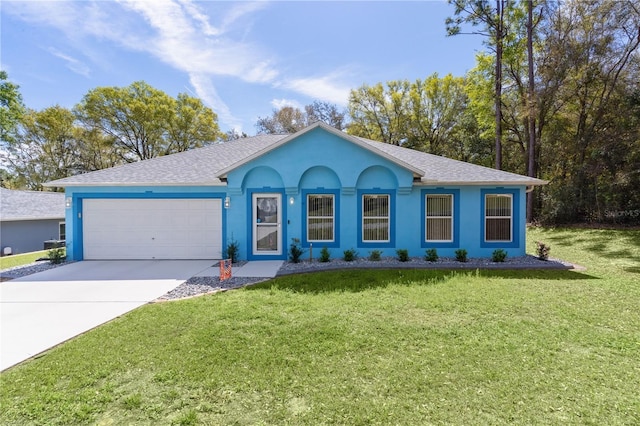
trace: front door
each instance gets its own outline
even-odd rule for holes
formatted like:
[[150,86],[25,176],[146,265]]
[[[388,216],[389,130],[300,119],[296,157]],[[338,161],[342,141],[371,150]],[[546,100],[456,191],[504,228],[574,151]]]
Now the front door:
[[267,193],[253,194],[252,207],[253,215],[252,220],[253,236],[252,240],[253,246],[252,250],[254,255],[280,255],[282,251],[281,203],[282,199],[281,194]]

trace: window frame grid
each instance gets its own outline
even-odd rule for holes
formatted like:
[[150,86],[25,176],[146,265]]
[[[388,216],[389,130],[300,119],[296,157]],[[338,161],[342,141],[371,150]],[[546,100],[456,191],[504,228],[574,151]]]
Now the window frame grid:
[[[509,243],[513,242],[514,235],[513,228],[513,194],[493,193],[485,193],[484,196],[484,243]],[[487,233],[489,229],[489,220],[504,220],[509,219],[509,224],[508,228],[509,232],[509,239],[487,239]],[[509,216],[499,215],[488,215],[487,212],[489,206],[488,197],[497,198],[509,198]]]
[[[361,216],[362,238],[362,242],[367,244],[376,243],[388,243],[390,240],[390,218],[391,214],[390,207],[390,194],[362,194],[362,207]],[[386,229],[387,239],[365,239],[366,234],[365,223],[366,220],[373,221],[386,221]],[[375,197],[376,200],[382,199],[386,199],[386,210],[387,214],[384,216],[380,215],[372,216],[366,216],[365,208],[367,207],[366,198],[368,197]],[[376,210],[381,208],[377,205]],[[380,231],[376,231],[377,234]]]
[[[332,193],[321,193],[309,192],[305,194],[306,208],[305,228],[306,234],[306,241],[310,243],[334,243],[336,239],[336,196]],[[317,219],[322,220],[331,219],[332,227],[331,234],[332,232],[332,239],[327,239],[323,240],[310,238],[310,220]],[[310,198],[315,196],[316,197],[326,197],[331,199],[332,216],[325,215],[321,216],[310,216],[310,206],[311,208]]]
[[[420,194],[421,205],[420,216],[421,229],[420,244],[422,248],[456,248],[460,247],[460,228],[462,219],[460,209],[461,205],[460,188],[452,188],[438,187],[436,188],[427,188],[421,189]],[[427,202],[426,204],[427,195],[452,195],[452,240],[443,242],[430,241],[426,240],[426,226]]]
[[[481,248],[494,249],[499,248],[504,249],[511,248],[525,250],[520,246],[525,237],[525,218],[523,214],[525,210],[525,199],[526,187],[522,186],[516,187],[487,187],[481,188],[479,200],[480,202],[480,214],[479,218],[480,224],[480,228],[478,236]],[[487,208],[486,195],[511,195],[511,241],[486,241],[486,208]]]
[[[357,248],[394,248],[395,244],[396,232],[395,228],[396,224],[395,220],[396,214],[396,191],[391,189],[357,189]],[[364,240],[364,218],[369,219],[380,218],[387,219],[387,240]],[[375,196],[386,196],[388,200],[388,216],[383,218],[378,216],[364,216],[364,210],[365,206],[364,199],[364,195]]]
[[[301,219],[300,223],[301,247],[308,248],[312,246],[332,248],[340,248],[341,232],[340,221],[341,209],[341,197],[339,189],[327,189],[319,187],[314,189],[303,189],[300,191],[302,204],[300,215]],[[333,195],[334,204],[333,208],[334,214],[334,237],[333,241],[309,241],[308,238],[307,224],[309,219],[308,216],[308,195]]]
[[[453,193],[424,193],[425,212],[424,217],[425,225],[424,240],[428,243],[452,243],[454,240],[454,223],[455,201],[455,197]],[[429,224],[428,226],[429,219],[449,219],[450,223],[449,229],[451,238],[446,240],[440,239],[441,240],[431,239],[428,238]],[[428,216],[428,201],[429,197],[447,197],[450,201],[450,215],[446,216],[441,215],[435,216]]]

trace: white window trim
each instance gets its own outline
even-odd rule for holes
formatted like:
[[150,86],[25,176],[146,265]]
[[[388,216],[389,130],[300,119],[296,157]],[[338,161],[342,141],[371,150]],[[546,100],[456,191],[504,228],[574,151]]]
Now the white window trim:
[[[307,241],[310,242],[325,242],[323,243],[335,242],[336,231],[335,226],[335,194],[312,193],[308,193],[307,196],[307,215],[306,222]],[[309,224],[310,219],[332,219],[332,232],[333,238],[325,240],[314,239],[310,239],[309,236],[310,222]],[[310,197],[314,196],[331,197],[332,203],[332,207],[333,215],[329,216],[310,216],[309,207],[310,209]]]
[[[378,194],[372,193],[370,194],[362,194],[362,201],[361,199],[362,209],[361,214],[362,218],[361,222],[362,236],[362,243],[389,243],[391,236],[391,198],[389,194]],[[388,238],[384,240],[369,240],[365,238],[365,219],[387,219],[387,232]],[[373,197],[386,197],[387,201],[388,215],[386,216],[365,216],[365,205],[366,207],[365,198],[368,197]]]
[[61,225],[65,225],[65,240],[66,238],[66,225],[65,221],[60,221],[58,225],[58,240],[63,240],[61,233],[60,234]]
[[[442,193],[444,194],[436,193],[429,194],[425,194],[425,241],[431,243],[449,243],[454,241],[454,194]],[[451,239],[446,240],[442,240],[428,239],[428,219],[450,219],[450,229]],[[428,200],[429,197],[445,196],[445,195],[449,197],[451,201],[451,216],[428,216],[427,212]]]
[[[489,243],[508,243],[513,242],[513,194],[495,193],[485,193],[484,216],[484,242]],[[509,220],[509,228],[510,240],[487,240],[487,231],[488,230],[487,221],[490,219],[506,219],[507,217]],[[510,216],[487,216],[487,198],[491,196],[509,197],[510,203]]]

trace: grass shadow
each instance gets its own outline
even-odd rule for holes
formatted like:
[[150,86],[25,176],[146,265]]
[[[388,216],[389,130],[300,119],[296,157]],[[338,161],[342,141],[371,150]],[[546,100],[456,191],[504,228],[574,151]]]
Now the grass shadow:
[[279,277],[246,288],[249,291],[262,290],[274,288],[298,293],[319,294],[335,292],[360,292],[383,288],[396,284],[417,285],[435,285],[456,277],[468,277],[472,279],[479,277],[530,280],[559,280],[563,281],[572,280],[599,279],[590,275],[579,272],[563,270],[454,270],[378,269],[351,269],[347,270],[338,270],[303,273]]

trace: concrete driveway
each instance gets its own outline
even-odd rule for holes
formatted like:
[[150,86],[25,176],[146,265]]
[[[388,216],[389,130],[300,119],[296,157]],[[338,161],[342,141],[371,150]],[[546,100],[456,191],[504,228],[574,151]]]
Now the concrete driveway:
[[71,338],[158,298],[191,277],[212,266],[214,260],[193,260],[189,261],[155,260],[151,261],[81,261],[10,281],[0,283],[0,370],[4,370]]

